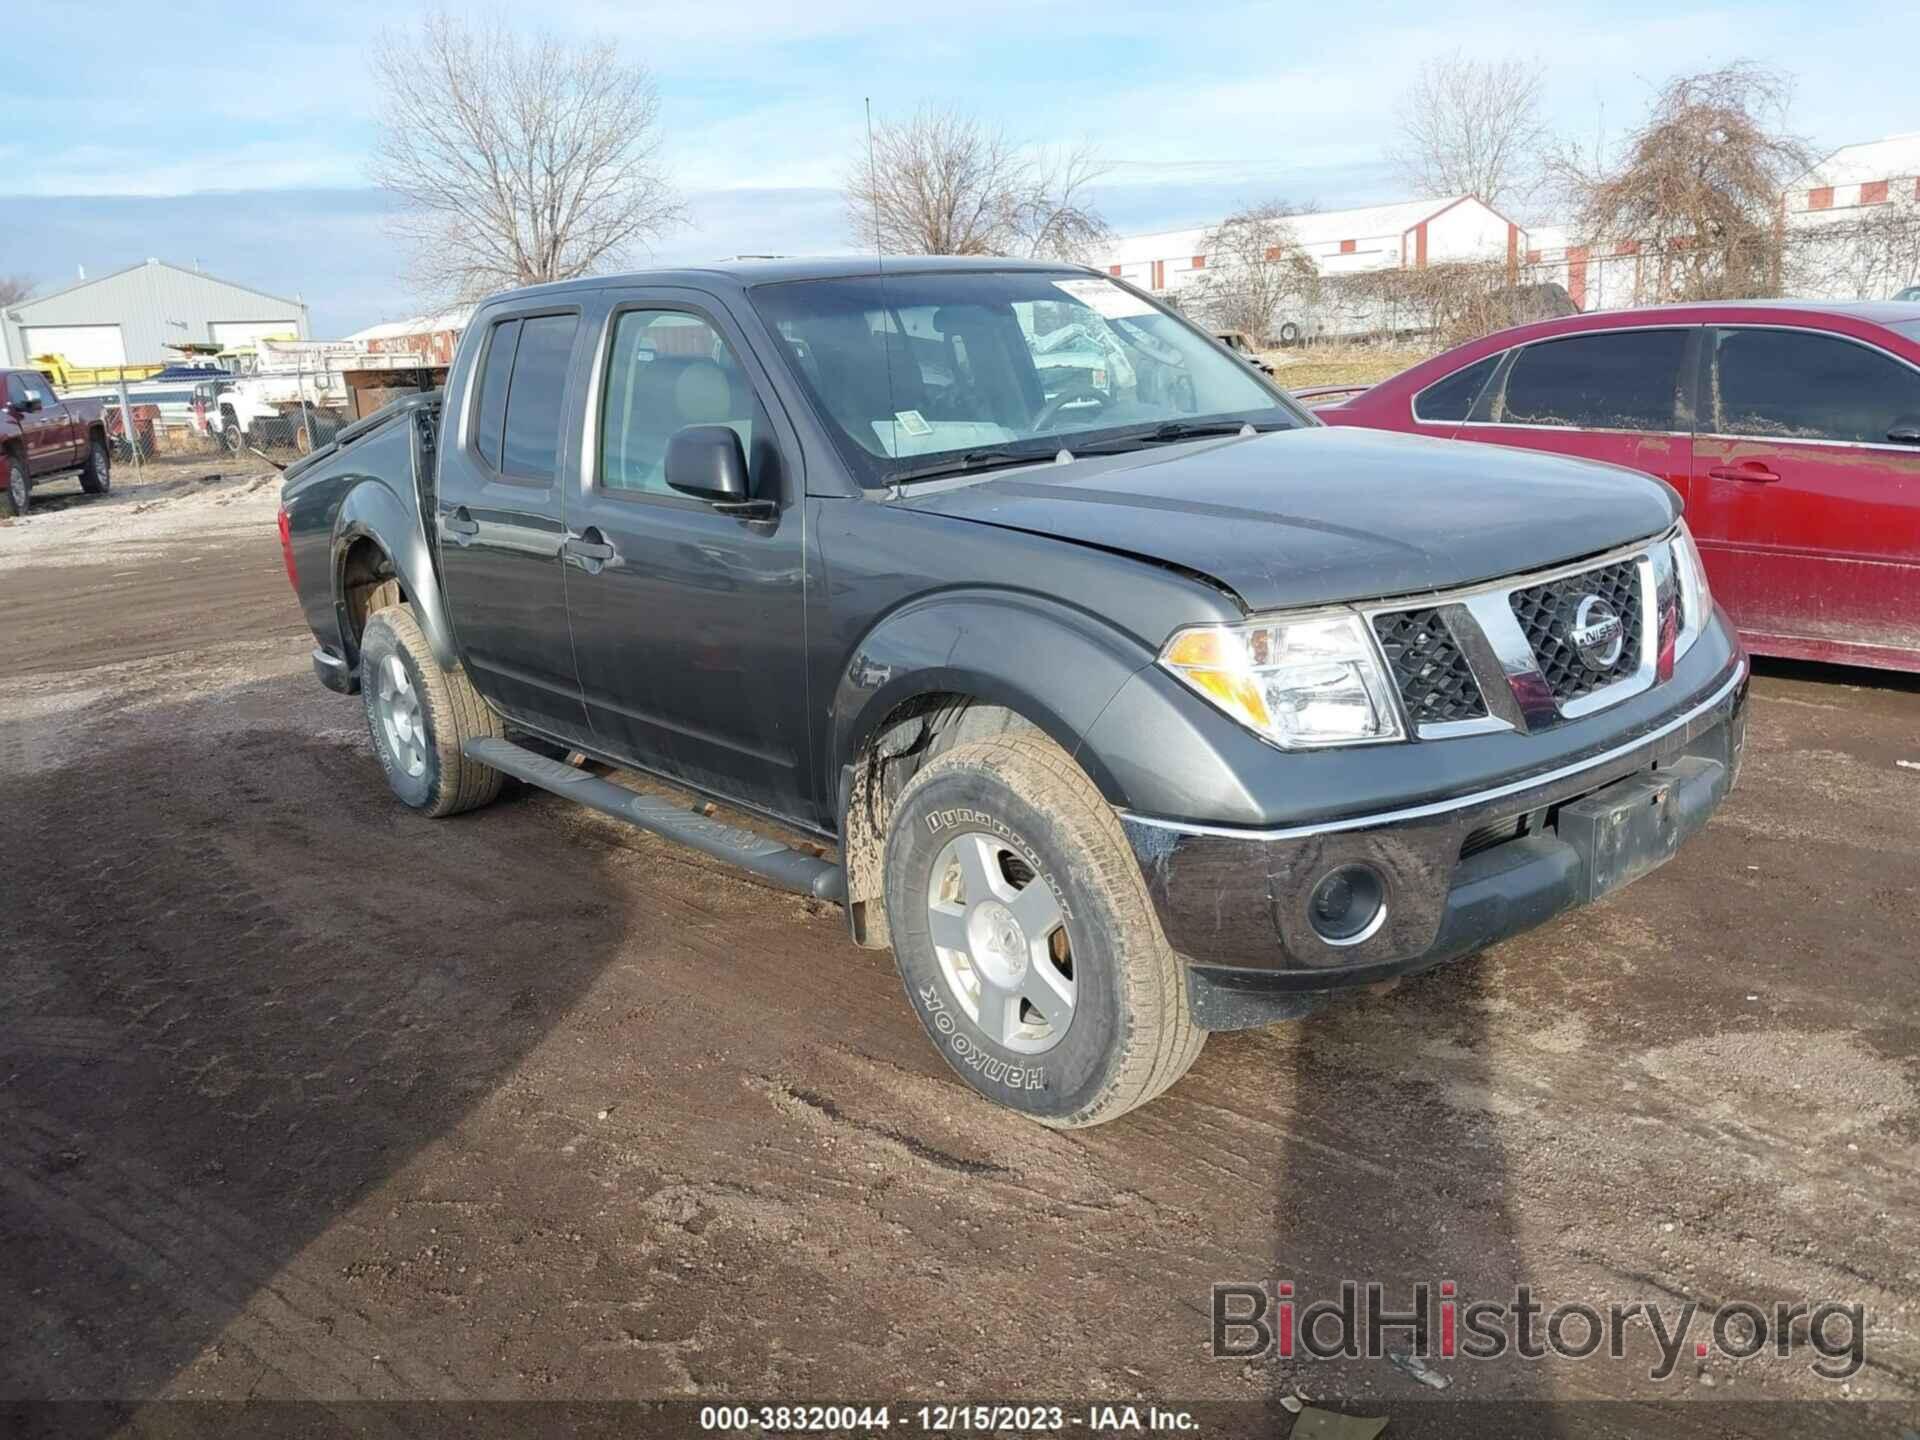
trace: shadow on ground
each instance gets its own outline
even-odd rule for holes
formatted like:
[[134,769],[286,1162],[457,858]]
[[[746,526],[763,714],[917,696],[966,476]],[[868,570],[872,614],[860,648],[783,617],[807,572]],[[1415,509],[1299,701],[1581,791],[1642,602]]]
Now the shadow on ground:
[[353,1277],[286,1269],[308,1244],[490,1095],[591,983],[626,929],[589,849],[514,846],[514,825],[424,821],[396,807],[365,757],[290,730],[199,727],[180,707],[139,718],[134,744],[62,769],[0,775],[7,853],[0,910],[0,1327],[0,1399],[83,1399],[193,1393],[192,1365],[244,1308],[261,1375],[299,1374],[303,1391],[341,1398],[462,1393],[457,1363],[413,1353],[353,1301]]

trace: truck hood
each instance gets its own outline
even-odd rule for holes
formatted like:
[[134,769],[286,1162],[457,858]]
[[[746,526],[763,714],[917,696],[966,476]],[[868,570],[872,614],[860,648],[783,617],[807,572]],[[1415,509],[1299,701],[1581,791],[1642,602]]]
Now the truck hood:
[[1659,534],[1680,515],[1678,496],[1662,482],[1634,471],[1536,452],[1351,428],[1313,427],[1045,465],[959,483],[909,486],[899,503],[918,510],[1038,534],[1164,563],[1211,578],[1256,611],[1379,598],[1466,585],[1569,561]]

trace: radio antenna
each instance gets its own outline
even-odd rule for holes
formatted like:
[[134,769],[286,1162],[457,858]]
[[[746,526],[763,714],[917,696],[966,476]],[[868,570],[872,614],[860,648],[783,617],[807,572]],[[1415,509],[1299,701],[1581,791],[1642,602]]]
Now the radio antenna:
[[[889,327],[895,323],[893,313],[887,303],[876,155],[872,117],[871,96],[864,100],[869,157],[869,176],[868,183],[876,257],[876,264],[884,324]],[[891,362],[892,348],[885,328],[879,334],[887,383],[889,413],[888,422],[892,428],[890,458],[899,459],[899,425],[895,400]],[[889,498],[898,498],[899,492],[897,481],[889,481]]]

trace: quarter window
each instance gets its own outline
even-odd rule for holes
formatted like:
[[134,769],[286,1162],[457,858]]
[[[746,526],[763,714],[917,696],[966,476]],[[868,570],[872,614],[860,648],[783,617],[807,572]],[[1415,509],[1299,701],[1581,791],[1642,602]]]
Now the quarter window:
[[756,401],[726,340],[701,317],[678,311],[639,310],[622,313],[616,320],[600,417],[599,484],[608,491],[671,494],[665,479],[665,457],[670,439],[679,429],[695,425],[726,425],[739,433],[744,453],[752,459]]
[[1865,346],[1833,336],[1784,330],[1736,329],[1718,332],[1714,369],[1714,431],[1719,434],[1784,439],[1813,439],[1860,443],[1886,443],[1896,426],[1920,424],[1920,373]]
[[1520,350],[1507,377],[1501,418],[1505,423],[1567,428],[1665,432],[1679,428],[1676,417],[1687,330],[1680,329],[1603,332],[1537,343]]
[[1414,401],[1415,418],[1422,421],[1463,422],[1471,415],[1474,405],[1502,357],[1496,353],[1426,387],[1417,394]]

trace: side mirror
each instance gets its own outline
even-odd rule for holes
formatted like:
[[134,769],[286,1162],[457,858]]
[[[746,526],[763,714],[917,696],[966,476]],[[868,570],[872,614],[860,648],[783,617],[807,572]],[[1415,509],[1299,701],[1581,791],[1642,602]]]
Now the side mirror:
[[745,456],[738,433],[726,425],[695,425],[682,428],[671,437],[665,457],[665,481],[671,489],[718,504],[738,504],[748,501],[748,474]]
[[28,393],[24,399],[23,407],[26,413],[36,413],[42,410],[42,402],[37,394]]
[[1895,420],[1887,433],[1887,440],[1892,443],[1920,445],[1920,416],[1904,415]]

